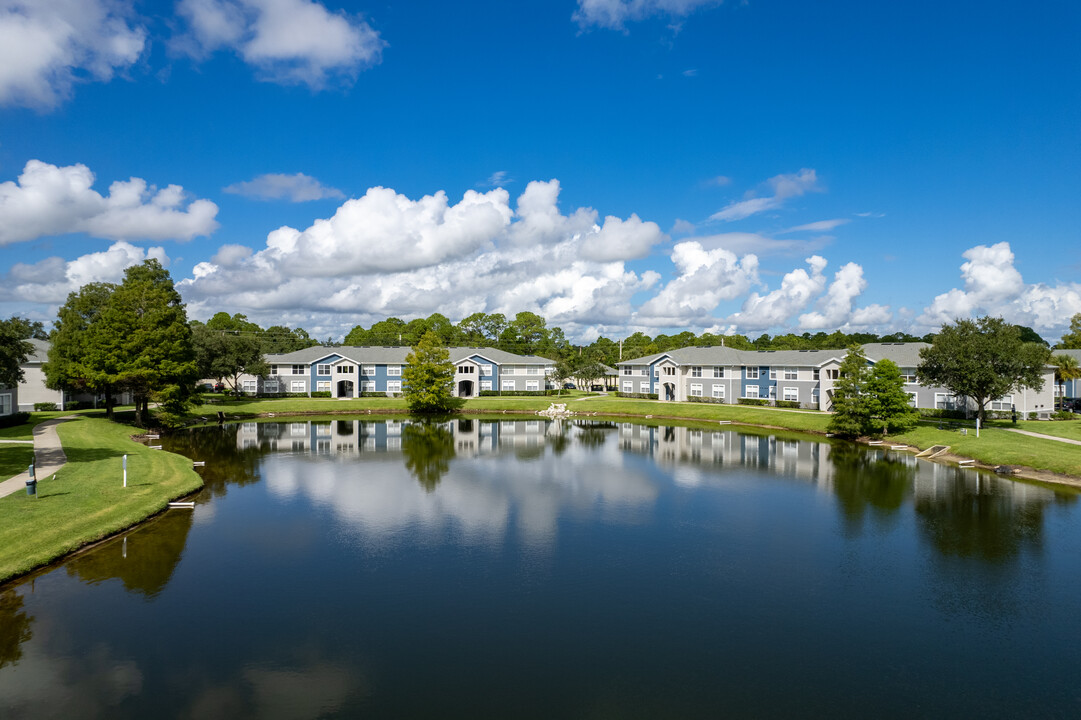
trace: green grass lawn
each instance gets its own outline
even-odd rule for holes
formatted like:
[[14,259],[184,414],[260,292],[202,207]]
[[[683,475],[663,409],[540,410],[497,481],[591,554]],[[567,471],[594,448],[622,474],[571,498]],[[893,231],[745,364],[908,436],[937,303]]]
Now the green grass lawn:
[[[69,462],[53,477],[40,479],[36,499],[21,492],[0,499],[0,581],[33,569],[85,545],[113,534],[140,521],[164,508],[169,500],[191,493],[201,487],[202,481],[188,458],[147,448],[130,440],[135,428],[94,417],[82,417],[59,425],[58,432]],[[122,488],[122,457],[128,454],[128,488]]]
[[0,482],[25,471],[34,458],[33,445],[1,443],[0,448]]
[[[909,432],[889,437],[887,441],[903,442],[925,449],[935,445],[949,445],[953,454],[972,458],[989,465],[1021,465],[1081,477],[1081,447],[1058,442],[1025,436],[997,427],[981,428],[980,437],[976,439],[974,429],[962,436],[958,429],[939,430],[936,423],[924,423]],[[1044,422],[1035,424],[1045,426],[1053,423]]]

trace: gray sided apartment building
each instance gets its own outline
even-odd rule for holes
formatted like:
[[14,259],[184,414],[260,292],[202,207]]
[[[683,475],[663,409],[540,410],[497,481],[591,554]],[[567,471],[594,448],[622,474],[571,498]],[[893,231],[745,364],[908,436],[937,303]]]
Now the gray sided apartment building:
[[[779,401],[798,402],[802,408],[832,410],[831,397],[846,350],[768,351],[739,350],[722,346],[683,348],[619,363],[619,391],[623,393],[654,394],[662,401],[685,401],[701,398],[706,401],[735,404],[742,399],[766,400],[771,405]],[[961,409],[975,406],[969,399],[955,397],[947,388],[926,386],[920,383],[916,373],[921,348],[928,347],[927,343],[875,343],[862,346],[870,365],[887,358],[900,367],[911,402],[916,408]],[[1046,417],[1054,410],[1054,370],[1049,366],[1045,369],[1044,386],[1039,392],[1022,387],[989,403],[986,409],[998,412],[1036,413]]]
[[[305,394],[329,392],[332,398],[357,398],[368,392],[392,394],[402,393],[402,372],[406,365],[406,358],[412,351],[410,347],[348,346],[330,347],[316,346],[289,353],[266,355],[266,361],[270,367],[270,373],[264,378],[247,375],[241,377],[241,390],[247,393],[274,394]],[[476,397],[483,391],[544,391],[548,386],[548,376],[554,368],[553,361],[537,356],[523,356],[492,348],[451,347],[447,349],[455,367],[454,394],[459,397]]]

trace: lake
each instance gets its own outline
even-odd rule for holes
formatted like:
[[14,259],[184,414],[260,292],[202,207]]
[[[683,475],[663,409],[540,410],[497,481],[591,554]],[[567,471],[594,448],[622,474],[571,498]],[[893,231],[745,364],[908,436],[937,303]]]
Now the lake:
[[194,510],[173,510],[52,568],[0,588],[0,718],[314,718],[334,716],[407,718],[1038,717],[1081,717],[1081,511],[1078,494],[915,459],[908,454],[801,437],[737,432],[722,426],[676,427],[588,421],[458,419],[444,424],[355,418],[326,421],[299,419],[211,427],[164,439],[166,448],[207,463]]

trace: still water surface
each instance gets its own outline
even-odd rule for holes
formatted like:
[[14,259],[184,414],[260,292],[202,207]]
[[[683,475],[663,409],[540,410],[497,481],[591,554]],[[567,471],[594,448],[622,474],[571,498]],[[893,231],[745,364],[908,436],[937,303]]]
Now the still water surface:
[[627,424],[460,420],[442,426],[387,422],[297,420],[201,430],[170,440],[168,448],[208,463],[195,511],[174,511],[22,583],[0,587],[0,718],[480,717],[1081,717],[1081,512],[1076,495],[847,445],[720,431]]

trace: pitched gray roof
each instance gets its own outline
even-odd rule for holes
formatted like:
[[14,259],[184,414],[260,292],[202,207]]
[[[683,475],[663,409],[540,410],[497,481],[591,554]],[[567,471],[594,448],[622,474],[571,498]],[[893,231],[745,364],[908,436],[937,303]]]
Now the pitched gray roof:
[[51,344],[48,340],[30,339],[28,342],[33,346],[33,350],[28,357],[28,362],[35,363],[45,363],[48,359],[48,352]]
[[[648,365],[663,357],[669,357],[680,365],[751,365],[816,367],[832,359],[844,359],[847,349],[762,351],[737,349],[724,346],[686,347],[631,360],[622,361],[617,365]],[[866,355],[872,362],[888,358],[902,367],[915,367],[919,362],[919,349],[929,346],[923,342],[911,343],[870,343],[863,346]]]
[[1070,356],[1081,362],[1081,349],[1052,349],[1052,355],[1056,355],[1061,354]]
[[[266,355],[266,362],[276,364],[309,364],[331,355],[340,355],[357,363],[374,364],[405,364],[407,355],[412,352],[412,347],[368,346],[315,346],[288,353]],[[450,359],[455,362],[477,354],[500,365],[511,364],[549,364],[553,361],[535,355],[519,355],[493,348],[449,347]]]

